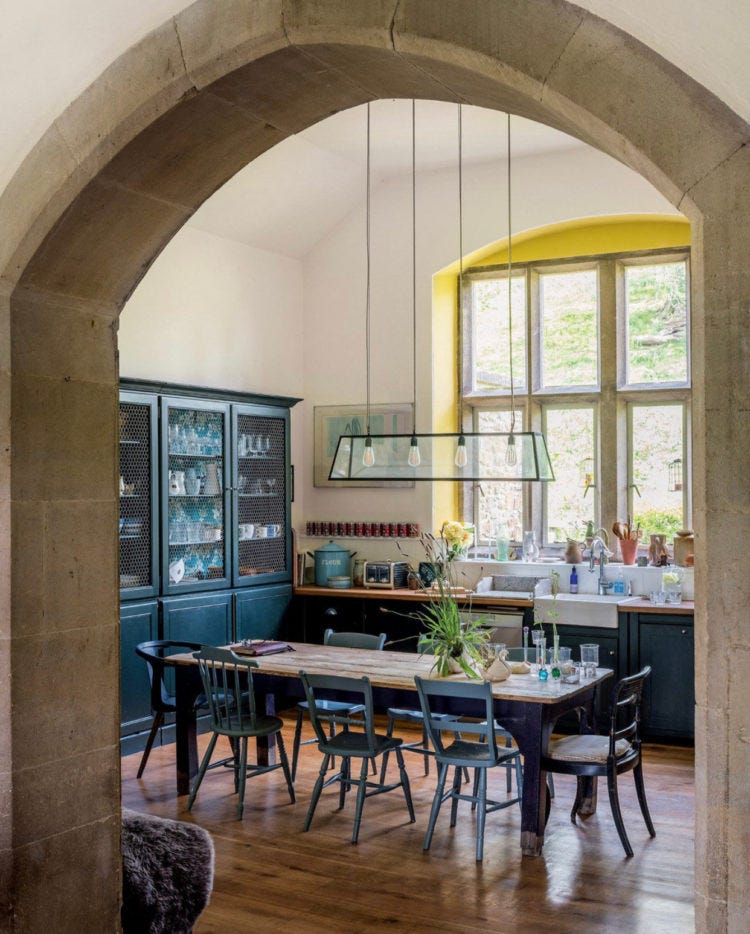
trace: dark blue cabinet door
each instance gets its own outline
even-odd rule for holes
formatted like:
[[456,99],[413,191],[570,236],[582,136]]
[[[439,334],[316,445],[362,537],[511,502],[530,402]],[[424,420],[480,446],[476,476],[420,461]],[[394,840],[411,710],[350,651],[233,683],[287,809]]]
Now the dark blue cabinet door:
[[648,735],[667,736],[690,739],[694,734],[694,628],[690,617],[679,618],[664,616],[655,621],[650,621],[641,614],[638,630],[639,648],[639,668],[649,664],[653,670],[645,686],[643,716],[643,731]]
[[232,593],[208,594],[191,596],[167,598],[162,601],[164,639],[195,642],[210,645],[225,645],[232,641]]
[[287,624],[292,592],[291,585],[273,585],[254,588],[236,593],[236,639],[278,639],[295,638],[294,627]]
[[122,605],[120,616],[121,679],[121,735],[128,735],[150,728],[152,717],[150,702],[150,686],[146,662],[135,654],[135,648],[139,643],[156,639],[158,632],[158,601],[144,601]]

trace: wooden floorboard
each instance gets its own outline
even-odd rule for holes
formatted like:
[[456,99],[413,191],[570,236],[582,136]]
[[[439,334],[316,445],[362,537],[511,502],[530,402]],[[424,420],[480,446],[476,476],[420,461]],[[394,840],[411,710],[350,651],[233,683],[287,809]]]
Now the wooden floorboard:
[[[598,814],[573,826],[569,819],[575,780],[555,775],[556,793],[541,858],[520,856],[520,813],[517,805],[487,816],[484,859],[480,865],[474,859],[475,819],[466,803],[460,804],[457,828],[449,829],[449,804],[441,811],[430,852],[424,853],[422,847],[436,775],[423,776],[421,756],[405,753],[418,822],[410,824],[400,790],[366,800],[358,846],[350,844],[354,804],[353,795],[342,812],[337,810],[338,796],[334,788],[324,791],[309,833],[301,832],[320,758],[314,744],[302,747],[296,784],[297,802],[291,806],[280,770],[248,781],[243,822],[237,821],[231,774],[220,769],[207,774],[191,813],[186,812],[187,797],[175,797],[173,745],[154,749],[142,779],[135,779],[140,754],[122,758],[122,804],[135,810],[195,822],[210,831],[216,847],[215,883],[210,904],[197,923],[194,934],[321,934],[355,934],[386,929],[399,932],[517,932],[681,934],[693,931],[694,817],[693,749],[649,744],[645,749],[644,770],[648,800],[657,835],[651,840],[643,824],[630,773],[621,778],[621,805],[635,857],[625,858],[610,812],[605,786],[600,784]],[[492,797],[499,800],[505,793],[504,771],[491,775]],[[292,750],[293,719],[285,719],[286,749]],[[406,728],[397,732],[408,741],[419,737]],[[397,774],[394,760],[388,774]]]

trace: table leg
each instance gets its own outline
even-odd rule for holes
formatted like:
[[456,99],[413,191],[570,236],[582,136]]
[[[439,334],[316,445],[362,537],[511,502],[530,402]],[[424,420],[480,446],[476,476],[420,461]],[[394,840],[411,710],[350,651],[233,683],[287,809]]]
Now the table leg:
[[177,709],[175,719],[176,759],[176,782],[178,795],[189,794],[192,780],[198,769],[195,702],[200,689],[196,685],[196,670],[193,666],[177,665],[173,668],[175,672],[175,696]]
[[538,856],[542,852],[546,819],[546,772],[541,767],[542,752],[547,748],[552,730],[552,724],[544,722],[541,704],[522,704],[522,715],[511,731],[517,742],[524,760],[524,773],[522,803],[521,842],[522,853],[526,856]]
[[[582,817],[592,816],[596,811],[597,807],[598,781],[596,776],[584,776],[583,780],[583,795],[577,810],[578,815]],[[596,731],[595,716],[595,692],[583,709],[580,725],[580,733],[585,734],[590,734]]]

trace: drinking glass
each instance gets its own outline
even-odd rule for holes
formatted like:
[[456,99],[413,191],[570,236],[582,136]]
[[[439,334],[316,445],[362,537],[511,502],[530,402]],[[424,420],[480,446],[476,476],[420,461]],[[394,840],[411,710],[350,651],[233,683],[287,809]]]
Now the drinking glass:
[[583,676],[587,678],[595,677],[599,662],[599,644],[583,644],[580,646],[581,656],[581,662],[583,669]]
[[535,562],[539,556],[539,550],[536,544],[535,531],[523,531],[523,555],[524,561],[531,562]]

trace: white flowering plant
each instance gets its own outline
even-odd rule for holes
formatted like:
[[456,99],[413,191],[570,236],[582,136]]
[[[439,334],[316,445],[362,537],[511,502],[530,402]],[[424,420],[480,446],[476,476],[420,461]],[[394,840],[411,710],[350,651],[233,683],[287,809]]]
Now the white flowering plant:
[[445,544],[446,558],[447,561],[452,561],[466,551],[470,547],[474,540],[474,526],[467,523],[452,520],[444,522],[441,528],[440,537]]

